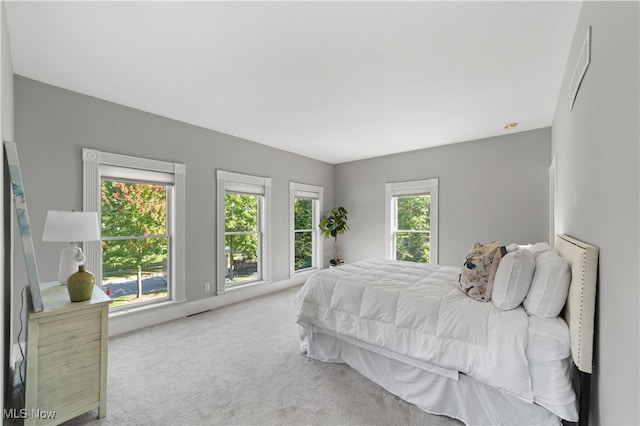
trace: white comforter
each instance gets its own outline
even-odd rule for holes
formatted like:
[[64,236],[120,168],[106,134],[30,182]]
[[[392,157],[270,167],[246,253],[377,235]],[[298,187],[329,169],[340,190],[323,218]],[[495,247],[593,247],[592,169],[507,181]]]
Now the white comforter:
[[385,352],[390,352],[422,362],[461,372],[529,402],[533,401],[530,374],[526,355],[528,316],[521,307],[504,312],[492,304],[475,301],[463,294],[456,285],[460,268],[377,259],[355,263],[321,271],[310,277],[296,298],[297,324],[309,330],[317,329],[345,336]]

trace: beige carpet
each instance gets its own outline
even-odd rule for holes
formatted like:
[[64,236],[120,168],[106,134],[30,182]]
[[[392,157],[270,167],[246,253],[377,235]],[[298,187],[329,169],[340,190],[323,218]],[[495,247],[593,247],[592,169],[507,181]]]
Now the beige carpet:
[[112,338],[109,343],[108,392],[107,418],[96,420],[97,411],[88,413],[70,421],[65,425],[232,425],[461,425],[458,421],[444,417],[432,416],[390,394],[345,365],[323,363],[309,359],[300,353],[293,303],[298,287],[285,291]]

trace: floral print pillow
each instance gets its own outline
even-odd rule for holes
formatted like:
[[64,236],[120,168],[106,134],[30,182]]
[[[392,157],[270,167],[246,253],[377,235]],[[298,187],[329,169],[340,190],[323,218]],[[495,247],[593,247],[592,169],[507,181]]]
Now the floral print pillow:
[[483,245],[477,242],[472,249],[467,255],[460,274],[458,284],[459,288],[468,296],[475,300],[486,302],[490,301],[495,274],[501,258],[506,253],[506,249],[500,246],[498,242],[495,241],[489,244]]

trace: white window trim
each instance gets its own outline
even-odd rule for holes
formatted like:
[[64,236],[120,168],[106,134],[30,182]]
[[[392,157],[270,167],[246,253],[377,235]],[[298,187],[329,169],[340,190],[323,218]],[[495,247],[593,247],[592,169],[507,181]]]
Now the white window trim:
[[[219,296],[226,291],[230,291],[271,281],[271,240],[270,236],[271,200],[271,179],[266,177],[260,177],[221,170],[217,170],[217,237],[217,269],[216,292]],[[262,233],[262,238],[260,250],[262,279],[258,281],[253,281],[244,285],[237,285],[227,290],[225,280],[226,261],[225,254],[225,195],[227,190],[264,196],[264,211],[260,218],[260,222]]]
[[549,207],[548,218],[549,222],[548,226],[549,230],[548,242],[551,247],[553,247],[555,235],[558,233],[556,229],[555,218],[555,207],[557,204],[556,193],[557,195],[557,154],[554,154],[551,164],[549,168]]
[[439,181],[437,177],[432,179],[402,182],[385,184],[385,257],[389,259],[395,259],[393,235],[393,231],[395,227],[396,216],[393,201],[393,197],[404,195],[411,195],[430,194],[430,264],[438,264],[438,189]]
[[[323,194],[324,188],[320,186],[299,183],[291,181],[289,185],[290,219],[290,275],[290,279],[294,276],[310,272],[319,269],[322,264],[323,241],[320,237],[318,227],[320,216],[323,211]],[[312,260],[312,268],[299,271],[295,271],[295,244],[294,229],[295,225],[294,200],[297,196],[317,200],[317,207],[314,212],[313,225],[313,242],[314,254]]]
[[[84,148],[82,152],[83,164],[83,210],[101,212],[101,181],[102,173],[112,167],[128,168],[132,179],[139,173],[143,176],[146,172],[159,173],[164,176],[173,175],[173,202],[171,206],[172,211],[166,213],[174,218],[171,222],[172,229],[168,230],[172,238],[172,252],[169,269],[171,282],[174,286],[169,292],[171,302],[182,302],[186,301],[185,292],[185,183],[186,166],[183,164],[110,153]],[[97,283],[102,283],[102,258],[101,241],[84,242],[84,250],[86,257],[87,269],[95,273]],[[117,312],[118,315],[131,311],[150,308],[150,305],[141,305]],[[167,303],[159,302],[159,306]]]

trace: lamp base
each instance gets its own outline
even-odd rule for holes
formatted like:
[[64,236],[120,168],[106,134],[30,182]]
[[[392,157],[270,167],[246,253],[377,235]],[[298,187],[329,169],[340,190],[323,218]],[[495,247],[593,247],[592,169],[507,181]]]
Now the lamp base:
[[68,281],[69,276],[78,271],[80,265],[83,264],[83,257],[81,249],[75,244],[71,243],[64,248],[61,252],[60,260],[59,264],[58,281],[62,284],[66,285]]
[[71,300],[73,302],[85,301],[91,299],[95,282],[95,276],[84,269],[84,265],[80,265],[78,271],[68,277],[67,289]]

